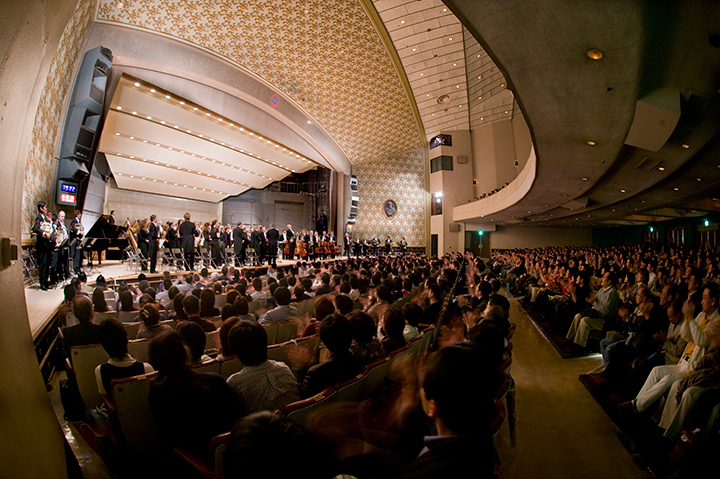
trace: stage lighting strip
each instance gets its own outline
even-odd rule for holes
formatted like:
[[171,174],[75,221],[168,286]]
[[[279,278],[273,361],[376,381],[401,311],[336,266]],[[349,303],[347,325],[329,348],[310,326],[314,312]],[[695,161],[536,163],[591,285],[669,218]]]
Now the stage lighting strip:
[[[172,127],[164,120],[160,120],[151,116],[135,111],[129,112],[123,111],[122,106],[112,107],[119,113],[131,116],[136,116],[140,119],[154,123],[168,128],[172,128],[194,137],[211,142],[219,146],[230,149],[233,151],[242,153],[267,164],[270,164],[286,171],[294,173],[296,171],[281,164],[244,150],[209,137],[206,138],[203,134],[198,133],[194,133],[189,129],[183,128],[176,124]],[[269,139],[267,143],[272,143]]]
[[[152,94],[156,94],[161,97],[160,99],[170,103],[176,103],[182,108],[199,116],[207,119],[209,118],[225,124],[231,129],[236,130],[257,141],[272,145],[276,148],[280,149],[289,156],[294,157],[309,164],[318,164],[299,154],[295,151],[263,137],[256,132],[243,126],[237,125],[231,120],[175,95],[165,90],[148,84],[127,74],[123,74],[124,79],[128,80],[136,88],[140,89],[144,88]],[[117,109],[117,104],[111,107]]]
[[[122,138],[126,138],[132,141],[137,141],[153,145],[160,148],[165,148],[176,153],[191,157],[198,161],[204,161],[221,166],[225,166],[231,168],[263,178],[274,181],[272,177],[263,175],[247,169],[204,156],[194,153],[188,152],[184,150],[180,150],[174,147],[151,141],[151,140],[140,138],[117,132],[114,135]],[[162,162],[128,155],[124,156],[131,159],[139,158],[144,162],[151,162],[157,165],[162,165]],[[183,169],[183,168],[170,165],[165,162],[164,166],[174,169]],[[203,173],[198,170],[199,175],[212,177],[212,175],[208,173]],[[111,153],[120,156],[123,154]],[[250,186],[254,188],[256,186]]]

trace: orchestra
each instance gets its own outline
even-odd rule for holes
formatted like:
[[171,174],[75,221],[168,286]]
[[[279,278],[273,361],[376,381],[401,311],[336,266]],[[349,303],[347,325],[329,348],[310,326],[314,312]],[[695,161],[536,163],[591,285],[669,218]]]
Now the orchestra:
[[[230,224],[224,225],[216,219],[206,223],[192,222],[188,212],[182,219],[160,223],[156,215],[131,221],[128,217],[125,224],[129,241],[128,249],[139,251],[139,261],[142,271],[155,272],[161,249],[182,249],[186,270],[195,270],[195,257],[205,258],[205,266],[216,268],[233,261],[236,266],[245,266],[250,258],[257,267],[266,264],[274,266],[279,255],[288,260],[311,261],[337,258],[341,253],[349,257],[390,255],[394,251],[392,238],[387,234],[383,249],[377,234],[368,240],[364,237],[353,237],[348,233],[344,234],[342,251],[333,232],[300,229],[295,231],[290,223],[281,233],[271,224],[269,231],[261,224],[247,226],[240,222],[234,227]],[[54,215],[47,211],[47,203],[40,201],[38,205],[38,215],[32,230],[36,237],[36,255],[40,279],[40,288],[44,290],[57,283],[81,272],[84,253],[83,247],[85,230],[81,222],[82,212],[76,210],[68,229],[65,224],[65,213],[61,211]],[[407,242],[403,236],[394,250],[403,255],[407,252]],[[208,254],[202,256],[203,248]]]

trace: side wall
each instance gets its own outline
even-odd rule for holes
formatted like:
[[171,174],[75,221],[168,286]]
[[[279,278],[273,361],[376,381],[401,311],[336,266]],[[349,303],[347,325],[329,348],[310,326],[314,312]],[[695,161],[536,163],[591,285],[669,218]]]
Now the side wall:
[[[30,230],[35,202],[40,199],[49,200],[47,187],[54,165],[53,158],[62,109],[94,12],[95,0],[26,0],[2,3],[3,14],[0,18],[0,98],[1,112],[0,145],[0,197],[3,207],[0,211],[0,238],[11,238],[12,243],[19,246],[22,232]],[[0,322],[0,381],[2,385],[0,415],[0,434],[3,438],[0,456],[3,477],[67,478],[63,434],[55,416],[40,373],[29,326],[23,288],[22,264],[16,261],[12,266],[0,269],[0,289],[3,293],[3,316]],[[30,186],[24,191],[25,180]]]
[[589,246],[593,244],[593,237],[592,230],[588,229],[555,228],[537,227],[508,226],[498,226],[496,231],[491,233],[490,245],[492,249],[535,248],[550,246]]
[[[352,233],[353,237],[370,239],[375,234],[382,240],[389,235],[395,243],[405,236],[409,246],[425,246],[427,226],[426,199],[427,195],[425,176],[425,171],[428,162],[424,147],[372,160],[368,160],[353,167],[353,172],[358,178],[359,202],[357,221]],[[384,214],[383,207],[386,200],[393,200],[397,205],[397,213],[390,219]]]

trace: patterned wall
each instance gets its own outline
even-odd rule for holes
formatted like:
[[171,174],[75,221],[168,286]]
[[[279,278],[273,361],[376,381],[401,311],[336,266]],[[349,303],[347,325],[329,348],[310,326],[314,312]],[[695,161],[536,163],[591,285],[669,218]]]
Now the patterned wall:
[[384,44],[359,0],[238,0],[234,1],[204,0],[140,0],[126,1],[123,9],[116,8],[116,0],[101,0],[96,20],[115,24],[132,26],[167,35],[207,49],[244,67],[268,82],[303,108],[331,135],[352,163],[422,146],[423,142],[410,102]]
[[54,157],[61,128],[61,121],[66,98],[71,92],[76,64],[81,61],[86,39],[92,26],[97,0],[78,0],[75,10],[63,33],[57,51],[54,55],[40,100],[32,132],[32,138],[26,166],[23,194],[23,231],[30,231],[37,213],[36,206],[37,202],[42,199],[52,205],[54,188],[53,181],[56,174],[56,164]]
[[[353,236],[371,238],[375,233],[383,240],[389,234],[396,243],[403,235],[411,246],[426,246],[426,222],[425,149],[419,148],[401,153],[389,155],[376,160],[367,161],[353,167],[353,172],[358,178],[358,188],[360,200],[356,224],[353,230]],[[397,214],[391,218],[386,217],[383,207],[387,199],[394,200],[397,205]]]

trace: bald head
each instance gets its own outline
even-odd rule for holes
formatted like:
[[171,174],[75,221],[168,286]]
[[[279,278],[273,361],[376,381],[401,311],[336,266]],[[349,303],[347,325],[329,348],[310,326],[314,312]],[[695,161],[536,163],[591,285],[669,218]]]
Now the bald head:
[[87,296],[79,295],[74,298],[72,303],[72,307],[73,313],[77,319],[81,323],[88,323],[92,321],[93,317],[93,303]]

